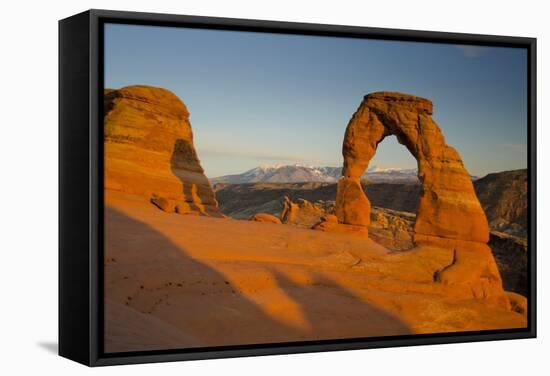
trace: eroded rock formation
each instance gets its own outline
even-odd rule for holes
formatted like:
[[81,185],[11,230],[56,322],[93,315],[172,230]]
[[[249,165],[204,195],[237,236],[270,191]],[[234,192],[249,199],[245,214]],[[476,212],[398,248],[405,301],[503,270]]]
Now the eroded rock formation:
[[489,239],[489,226],[484,212],[476,196],[470,176],[466,170],[458,152],[446,143],[443,134],[431,117],[433,110],[430,100],[400,93],[378,92],[366,96],[347,126],[343,144],[344,167],[338,184],[335,212],[341,224],[367,227],[370,222],[370,203],[361,187],[360,179],[376,152],[378,144],[387,136],[395,135],[398,141],[408,149],[418,162],[418,172],[422,187],[414,230],[414,240],[417,246],[433,245],[453,253],[450,265],[434,272],[434,281],[449,285],[457,285],[456,294],[460,296],[489,299],[502,304],[509,304],[502,287],[502,282],[490,248],[486,244]]
[[252,215],[249,220],[251,221],[269,223],[278,224],[282,224],[280,219],[277,217],[271,214],[263,213],[257,213],[253,215]]
[[368,213],[369,203],[360,186],[359,179],[366,169],[379,144],[386,136],[395,135],[400,143],[404,145],[418,161],[419,177],[422,183],[422,189],[415,228],[415,235],[431,236],[487,243],[489,234],[487,220],[476,196],[470,177],[457,151],[447,144],[438,126],[431,118],[432,104],[429,100],[413,96],[397,93],[381,92],[367,95],[347,127],[343,145],[344,167],[338,187],[336,213],[341,222],[359,225],[368,225],[369,218]]
[[286,195],[283,200],[283,208],[281,211],[280,216],[282,223],[296,225],[310,228],[311,227],[319,222],[319,219],[327,213],[332,213],[333,211],[334,201],[322,201],[320,200],[314,203],[304,199],[300,198],[295,202],[294,202]]
[[415,214],[377,207],[372,207],[371,212],[371,221],[369,227],[369,235],[373,240],[391,250],[408,250],[414,247],[413,238],[413,230],[415,218]]
[[194,212],[209,215],[220,215],[214,194],[201,166],[193,144],[193,135],[187,108],[179,98],[168,90],[147,86],[129,86],[118,90],[106,89],[104,99],[105,188],[146,197],[163,210],[173,212],[179,207],[179,213]]
[[503,232],[516,236],[527,238],[528,225],[527,221],[528,215],[528,173],[526,168],[521,170],[507,171],[490,174],[482,178],[475,181],[474,186],[477,195],[487,216],[491,229],[496,231]]

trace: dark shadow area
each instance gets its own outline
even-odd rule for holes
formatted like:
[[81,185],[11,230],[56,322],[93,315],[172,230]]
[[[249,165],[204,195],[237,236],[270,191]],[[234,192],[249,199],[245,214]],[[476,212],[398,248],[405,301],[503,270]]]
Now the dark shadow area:
[[[105,207],[105,307],[108,314],[105,318],[105,352],[137,351],[212,346],[289,342],[320,339],[353,338],[410,333],[405,324],[375,307],[364,302],[333,282],[317,277],[314,285],[305,287],[295,284],[279,272],[274,272],[272,265],[266,265],[264,270],[271,275],[279,286],[302,310],[311,329],[300,329],[286,324],[269,315],[225,276],[211,267],[191,257],[187,251],[147,224],[132,218],[113,208]],[[329,288],[331,296],[337,295],[339,302],[354,304],[353,317],[346,320],[334,320],[326,310],[338,308],[322,300],[323,293],[315,290]],[[353,331],[350,322],[364,319],[361,331]],[[384,333],[385,328],[392,328],[388,333]],[[116,290],[123,289],[123,295]],[[109,286],[113,286],[113,291],[109,291]]]
[[281,213],[285,196],[294,202],[303,199],[311,202],[332,200],[333,202],[336,197],[336,184],[332,183],[245,183],[241,184],[218,184],[216,191],[216,195],[220,208],[224,214],[229,215],[235,218],[247,218],[253,213],[261,211],[276,215]]
[[200,173],[204,172],[200,165],[200,161],[192,143],[186,140],[182,139],[177,139],[175,143],[173,148],[173,152],[171,158],[171,163],[172,171],[179,169],[182,169],[194,172]]
[[172,173],[179,179],[182,185],[183,200],[188,204],[189,210],[212,216],[220,216],[216,207],[217,203],[209,181],[204,174],[204,171],[200,164],[200,161],[192,142],[182,139],[177,139],[174,145],[170,163]]
[[[342,338],[351,338],[355,335],[361,337],[402,335],[412,334],[411,329],[396,317],[383,310],[371,304],[366,303],[359,297],[319,273],[314,273],[314,279],[311,285],[298,285],[276,270],[272,270],[280,288],[293,300],[299,303],[305,317],[310,326],[309,332],[313,339]],[[332,315],[338,315],[339,321],[331,319]],[[319,288],[323,288],[322,295],[318,292]],[[326,318],[319,321],[319,317]],[[323,296],[331,299],[323,299]],[[357,323],[364,323],[362,326]]]
[[[279,214],[283,207],[282,201],[286,195],[294,202],[303,199],[312,202],[321,201],[335,201],[337,187],[336,183],[243,183],[239,184],[219,184],[215,194],[222,211],[226,214],[236,213],[241,209],[252,209],[261,207],[269,202],[273,203],[272,212]],[[421,188],[420,184],[404,183],[369,183],[362,186],[373,207],[374,206],[413,213],[417,211]]]
[[[238,292],[237,288],[230,283],[224,275],[189,256],[186,250],[175,244],[149,225],[129,217],[115,209],[107,207],[105,211],[106,217],[106,237],[105,254],[106,260],[114,258],[119,263],[132,263],[136,253],[147,259],[147,253],[151,253],[151,263],[158,265],[160,270],[168,266],[171,271],[166,275],[152,276],[160,282],[150,286],[142,281],[151,279],[149,273],[155,273],[154,269],[147,268],[147,275],[140,275],[140,270],[126,270],[120,275],[110,264],[105,267],[106,282],[127,277],[122,283],[127,284],[134,284],[135,295],[128,295],[132,299],[119,302],[143,314],[156,315],[160,306],[168,304],[177,304],[168,296],[179,293],[177,289],[185,289],[189,294],[188,302],[189,308],[182,311],[188,316],[188,322],[205,320],[200,326],[181,328],[181,343],[177,343],[178,338],[160,338],[146,341],[159,350],[159,344],[172,343],[172,348],[240,344],[269,341],[280,342],[296,336],[294,330],[271,319],[258,307]],[[107,352],[152,350],[146,346],[140,347],[138,342],[134,348],[119,348],[113,343],[109,344],[110,339],[108,329],[105,334],[107,341]],[[209,323],[207,318],[210,313],[227,311],[227,319],[233,322],[225,328],[224,322],[216,320]],[[107,327],[120,326],[114,330],[118,332],[129,323],[107,323]],[[130,328],[128,335],[124,342],[136,342],[132,335],[136,328]],[[134,249],[127,249],[127,239],[134,239]],[[139,297],[145,293],[152,297],[145,302]]]
[[409,183],[373,183],[364,186],[364,190],[371,203],[372,206],[380,207],[399,211],[403,211],[411,213],[416,213],[420,199],[421,187],[419,183],[415,184]]
[[57,355],[58,353],[58,343],[56,342],[49,342],[45,341],[43,342],[39,342],[38,341],[37,346],[52,354]]
[[524,296],[528,296],[528,249],[527,242],[519,238],[496,232],[491,232],[490,239],[488,244],[491,248],[501,275],[504,289],[508,291],[512,291],[520,294]]

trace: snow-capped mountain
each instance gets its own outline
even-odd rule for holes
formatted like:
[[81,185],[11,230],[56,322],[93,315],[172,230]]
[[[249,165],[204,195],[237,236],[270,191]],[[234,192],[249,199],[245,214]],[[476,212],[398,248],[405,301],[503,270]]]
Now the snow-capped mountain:
[[377,166],[373,166],[367,170],[367,172],[362,176],[368,180],[376,182],[403,183],[415,183],[419,182],[418,175],[418,170],[415,168],[411,169],[393,168],[378,168]]
[[232,184],[265,182],[278,183],[301,182],[336,182],[335,178],[327,174],[320,168],[303,164],[296,164],[290,165],[276,164],[274,165],[264,164],[240,174],[221,176],[210,180],[214,183],[228,183]]
[[[279,164],[272,165],[264,164],[240,174],[222,176],[211,179],[212,183],[225,183],[234,184],[266,182],[275,183],[321,182],[336,183],[341,175],[342,167],[318,167],[302,164],[293,164],[291,165]],[[372,165],[363,176],[364,179],[376,182],[388,182],[411,183],[418,182],[417,173],[417,169],[381,168]]]

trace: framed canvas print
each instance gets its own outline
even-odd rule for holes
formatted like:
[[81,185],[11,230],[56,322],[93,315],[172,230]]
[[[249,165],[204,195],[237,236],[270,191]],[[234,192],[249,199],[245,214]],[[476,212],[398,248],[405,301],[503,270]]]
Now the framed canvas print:
[[462,34],[92,10],[62,20],[59,24],[60,146],[59,353],[87,365],[101,365],[523,338],[536,336],[535,216],[536,40],[529,38]]

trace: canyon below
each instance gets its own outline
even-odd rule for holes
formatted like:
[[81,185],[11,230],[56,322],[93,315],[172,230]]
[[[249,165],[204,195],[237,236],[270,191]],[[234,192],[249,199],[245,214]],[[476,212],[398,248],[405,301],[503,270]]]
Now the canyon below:
[[[242,176],[207,179],[194,144],[188,109],[183,102],[168,90],[146,86],[134,86],[105,91],[104,256],[104,348],[108,353],[223,346],[514,329],[526,328],[528,307],[527,170],[500,172],[479,178],[468,175],[458,152],[447,145],[437,125],[431,118],[432,102],[406,94],[381,92],[366,95],[343,135],[343,167],[325,168],[320,172],[283,165],[284,175],[266,175],[251,182]],[[368,164],[379,142],[388,135],[396,135],[418,160],[418,171],[369,171]]]

